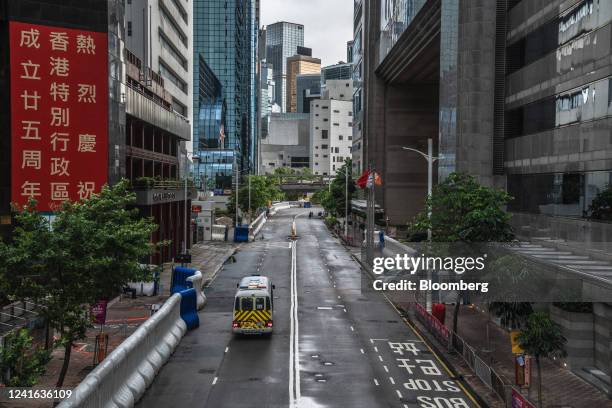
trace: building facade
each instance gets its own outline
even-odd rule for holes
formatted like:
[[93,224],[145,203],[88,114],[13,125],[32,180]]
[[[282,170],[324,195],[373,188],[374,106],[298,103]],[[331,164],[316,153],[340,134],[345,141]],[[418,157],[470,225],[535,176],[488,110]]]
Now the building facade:
[[283,111],[286,111],[287,101],[287,58],[298,54],[298,47],[304,47],[304,26],[300,24],[285,22],[279,22],[266,26],[266,61],[272,64],[274,71],[273,78],[276,84],[276,93],[274,102],[280,106]]
[[287,92],[286,90],[287,99],[286,112],[291,113],[298,113],[298,99],[297,76],[301,74],[320,74],[321,68],[321,59],[300,55],[295,55],[287,59]]
[[352,101],[353,89],[352,80],[328,80],[321,99],[311,100],[310,117],[310,144],[311,168],[314,175],[333,176],[343,165],[346,159],[351,158],[351,153],[353,129],[353,105]]
[[296,79],[297,97],[297,113],[310,113],[310,102],[315,99],[319,99],[321,96],[321,77],[320,72],[316,74],[307,74],[297,75]]
[[342,62],[337,64],[324,67],[321,70],[321,81],[322,87],[325,87],[326,82],[329,80],[348,80],[352,78],[352,64]]
[[[603,204],[610,192],[612,168],[612,125],[609,121],[610,83],[612,73],[610,37],[608,33],[612,26],[612,3],[594,0],[551,1],[529,0],[466,1],[448,0],[375,0],[364,4],[364,103],[363,130],[364,160],[382,175],[383,186],[377,188],[376,197],[396,236],[425,205],[427,176],[426,162],[402,146],[426,150],[428,138],[433,140],[436,154],[441,156],[434,175],[440,181],[453,171],[474,175],[481,184],[506,189],[514,198],[509,205],[515,231],[521,239],[544,239],[563,243],[564,248],[597,259],[599,251],[611,252],[612,225],[607,204]],[[603,384],[610,389],[609,376],[612,371],[610,342],[612,338],[611,307],[606,303],[595,303],[593,314],[593,347],[570,345],[573,350],[579,349],[580,358],[605,373]],[[586,366],[571,367],[582,378],[598,376]],[[601,284],[609,288],[612,281],[604,277]],[[594,274],[586,264],[580,272]]]
[[[225,124],[222,141],[216,152],[207,151],[199,152],[195,148],[200,146],[200,129],[194,127],[194,153],[200,160],[200,166],[221,164],[233,170],[233,163],[237,163],[239,173],[250,170],[254,163],[254,151],[256,132],[254,119],[255,103],[255,70],[252,58],[256,51],[257,32],[253,26],[257,20],[254,14],[257,8],[253,1],[237,0],[195,0],[194,6],[194,48],[193,80],[195,89],[199,89],[200,71],[200,55],[218,79],[223,88],[223,96],[226,102]],[[194,95],[194,109],[199,110],[199,95]]]
[[364,164],[363,155],[363,142],[362,140],[363,114],[363,31],[364,10],[363,0],[356,0],[354,3],[354,11],[353,15],[354,25],[354,38],[351,43],[352,49],[351,53],[352,77],[354,86],[353,101],[353,111],[354,121],[353,130],[352,161],[352,171],[354,175],[360,175],[368,165]]
[[[172,108],[190,121],[197,116],[193,111],[193,77],[191,72],[193,63],[192,40],[192,31],[193,3],[185,0],[169,1],[133,0],[125,4],[125,24],[126,34],[125,43],[130,52],[140,60],[145,68],[149,68],[163,78],[165,82],[165,88],[171,96]],[[143,78],[150,82],[152,78]]]
[[273,174],[275,169],[286,167],[297,169],[309,167],[310,163],[309,150],[310,152],[309,139],[309,114],[287,113],[274,113],[270,115],[269,133],[267,137],[261,140],[261,174]]

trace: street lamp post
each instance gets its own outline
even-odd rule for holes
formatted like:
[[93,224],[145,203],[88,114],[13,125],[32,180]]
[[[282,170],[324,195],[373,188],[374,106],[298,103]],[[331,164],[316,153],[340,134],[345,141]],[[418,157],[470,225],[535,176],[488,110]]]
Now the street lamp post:
[[[428,186],[427,188],[428,198],[431,198],[433,187],[433,163],[441,158],[443,156],[433,157],[433,142],[432,138],[428,138],[428,150],[427,154],[417,149],[406,147],[402,147],[403,150],[415,152],[422,156],[427,161],[428,167]],[[432,238],[431,221],[432,211],[431,206],[428,205],[428,213],[429,227],[427,231],[427,240],[431,245]],[[429,313],[432,309],[432,293],[428,289],[426,296],[426,308]],[[427,270],[427,276],[428,280],[431,280],[431,271]]]
[[348,242],[348,165],[346,165],[345,168],[345,213],[344,232],[345,238]]

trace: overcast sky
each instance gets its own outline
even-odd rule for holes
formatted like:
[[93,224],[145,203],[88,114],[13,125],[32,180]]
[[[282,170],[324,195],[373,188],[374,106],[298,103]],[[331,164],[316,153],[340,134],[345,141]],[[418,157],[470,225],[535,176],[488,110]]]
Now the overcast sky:
[[303,24],[305,28],[305,46],[313,49],[313,57],[320,58],[323,66],[334,64],[340,61],[346,61],[346,43],[353,38],[353,0],[261,0],[261,24],[266,25],[281,21],[285,21]]

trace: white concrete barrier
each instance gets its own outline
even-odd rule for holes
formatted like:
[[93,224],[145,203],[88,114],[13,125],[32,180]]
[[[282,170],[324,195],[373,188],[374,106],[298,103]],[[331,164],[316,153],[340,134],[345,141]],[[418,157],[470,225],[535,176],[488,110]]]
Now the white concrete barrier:
[[202,289],[203,285],[203,276],[201,271],[197,271],[193,276],[187,278],[186,280],[192,282],[192,288],[196,289],[197,299],[197,309],[200,310],[204,307],[207,299]]
[[71,397],[60,403],[58,407],[63,408],[131,408],[142,396],[156,375],[172,354],[187,330],[186,325],[180,315],[181,294],[173,294],[160,309],[119,346],[74,389]]
[[250,240],[254,240],[257,235],[263,227],[267,221],[266,214],[267,213],[263,212],[250,224],[249,237]]

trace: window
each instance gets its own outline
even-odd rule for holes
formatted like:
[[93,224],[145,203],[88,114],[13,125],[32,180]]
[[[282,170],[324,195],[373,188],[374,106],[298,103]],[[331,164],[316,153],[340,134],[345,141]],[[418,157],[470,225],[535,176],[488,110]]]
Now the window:
[[353,125],[353,122],[349,122],[348,125],[350,127],[354,126]]
[[329,109],[329,107],[327,106],[322,106],[322,109]]
[[344,96],[344,94],[340,94],[340,98],[343,98]]
[[255,306],[255,310],[264,310],[265,308],[265,298],[261,297],[257,297],[259,298],[256,298]]
[[348,114],[348,115],[350,118],[353,114],[353,112],[349,111]]
[[132,23],[133,22],[129,21],[127,23],[127,36],[132,36]]
[[323,144],[322,146],[321,144],[321,149],[328,149],[329,146],[327,144]]
[[315,158],[316,156],[318,159],[319,155],[320,154],[315,154]]
[[335,123],[332,125],[336,126],[339,126],[339,123]]
[[269,166],[274,167],[275,167],[275,163],[270,162],[269,164],[268,162]]
[[330,156],[327,155],[323,155],[323,158],[327,158]]
[[330,131],[326,130],[322,130],[321,133],[321,138],[324,139],[328,139],[328,132]]
[[353,139],[352,136],[348,136],[348,140],[351,141]]
[[341,135],[340,134],[338,138],[340,139],[338,140],[343,140],[343,136]]
[[319,146],[315,146],[315,149],[319,149]]
[[330,120],[326,118],[323,119],[324,122],[328,122]]
[[248,297],[242,297],[241,300],[241,310],[253,310],[253,302],[252,298]]
[[335,147],[335,153],[339,153],[339,147]]
[[317,162],[315,162],[315,165],[318,166],[320,164]]
[[339,110],[335,110],[332,112],[336,113],[340,113],[340,111]]

